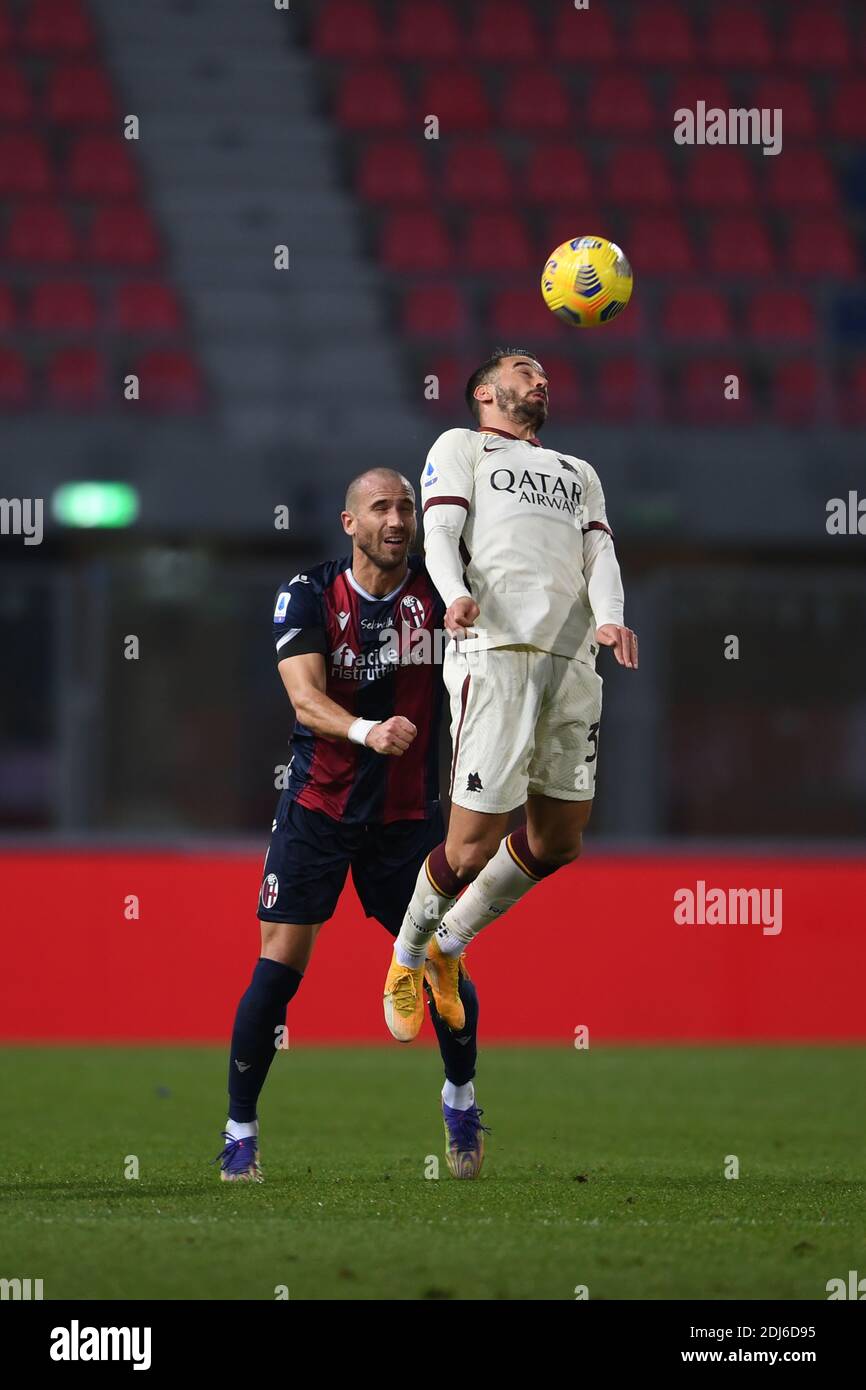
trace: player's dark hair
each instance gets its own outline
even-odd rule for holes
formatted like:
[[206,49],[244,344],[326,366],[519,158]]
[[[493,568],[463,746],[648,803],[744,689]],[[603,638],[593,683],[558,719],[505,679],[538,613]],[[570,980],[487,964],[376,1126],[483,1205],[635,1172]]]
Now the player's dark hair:
[[494,379],[497,371],[504,359],[508,357],[527,357],[540,364],[538,357],[532,351],[518,347],[495,347],[490,357],[472,373],[466,385],[465,397],[468,408],[477,423],[480,423],[480,403],[474,398],[474,392],[479,384],[486,384]]

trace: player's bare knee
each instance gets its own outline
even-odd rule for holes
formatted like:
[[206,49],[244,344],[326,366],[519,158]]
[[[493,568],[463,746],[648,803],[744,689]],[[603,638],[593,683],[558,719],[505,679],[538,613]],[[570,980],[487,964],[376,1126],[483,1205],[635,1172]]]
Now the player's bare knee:
[[460,880],[469,883],[480,873],[490,860],[498,847],[498,843],[490,845],[481,840],[446,847],[446,855],[449,865]]
[[566,841],[546,841],[542,838],[537,842],[533,842],[533,837],[529,836],[529,846],[533,854],[544,864],[557,867],[562,867],[577,860],[582,852],[582,835],[579,831],[576,836]]

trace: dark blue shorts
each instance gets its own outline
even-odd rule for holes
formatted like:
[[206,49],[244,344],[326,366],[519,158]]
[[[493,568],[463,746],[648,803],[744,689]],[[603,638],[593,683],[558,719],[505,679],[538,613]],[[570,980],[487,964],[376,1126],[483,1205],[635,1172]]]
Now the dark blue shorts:
[[366,915],[378,919],[393,936],[398,933],[420,869],[428,853],[445,838],[444,823],[439,810],[430,819],[397,821],[386,824],[353,825],[340,823],[325,814],[305,808],[282,793],[264,867],[257,917],[263,921],[305,925],[328,921],[333,914],[349,869]]

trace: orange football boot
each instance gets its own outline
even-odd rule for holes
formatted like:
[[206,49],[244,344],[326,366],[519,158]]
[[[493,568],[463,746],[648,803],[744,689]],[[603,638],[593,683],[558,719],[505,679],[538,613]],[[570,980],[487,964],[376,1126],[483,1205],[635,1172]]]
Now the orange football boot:
[[394,955],[386,978],[383,1002],[386,1023],[395,1040],[406,1043],[413,1041],[420,1030],[424,1016],[423,982],[425,969],[424,962],[415,970],[400,964]]
[[425,966],[425,975],[432,992],[437,1012],[450,1029],[460,1031],[465,1027],[465,1011],[458,992],[461,957],[443,955],[434,932],[429,945]]

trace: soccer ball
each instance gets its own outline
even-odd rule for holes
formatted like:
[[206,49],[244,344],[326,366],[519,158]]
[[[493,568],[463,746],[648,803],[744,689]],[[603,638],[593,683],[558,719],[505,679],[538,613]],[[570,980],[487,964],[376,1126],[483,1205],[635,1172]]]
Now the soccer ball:
[[582,236],[563,243],[551,253],[542,272],[541,289],[546,304],[555,315],[571,326],[591,327],[610,322],[626,307],[632,293],[633,277],[629,262],[619,246],[599,236]]

